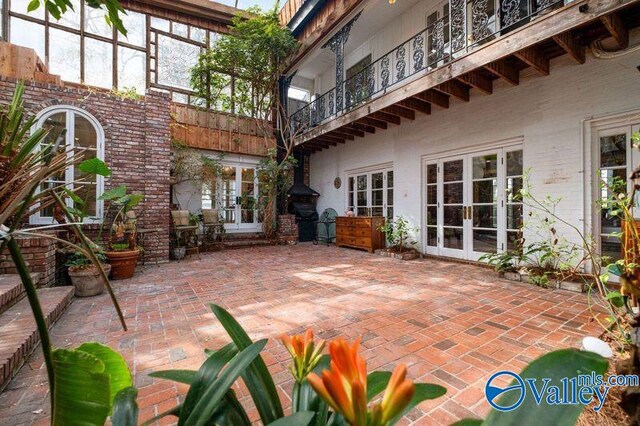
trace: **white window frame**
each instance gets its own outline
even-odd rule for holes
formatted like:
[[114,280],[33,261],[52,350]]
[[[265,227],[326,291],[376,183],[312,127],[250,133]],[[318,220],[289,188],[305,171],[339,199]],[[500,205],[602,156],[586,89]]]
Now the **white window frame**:
[[[370,209],[372,198],[371,192],[372,190],[372,174],[379,173],[383,173],[383,203],[382,207],[383,211],[383,216],[390,220],[394,219],[387,217],[389,207],[394,208],[394,217],[396,212],[394,200],[388,200],[388,172],[394,172],[394,184],[391,188],[395,199],[396,189],[396,175],[393,166],[393,162],[384,164],[345,171],[344,181],[346,187],[344,193],[344,206],[346,211],[353,206],[354,215],[358,215],[357,211],[358,207],[356,204],[357,196],[357,176],[362,175],[367,175],[367,203]],[[349,200],[349,179],[354,178],[354,200]]]
[[[75,116],[79,115],[88,120],[93,126],[96,132],[97,139],[96,144],[96,157],[104,161],[105,139],[104,129],[97,119],[92,115],[86,111],[80,108],[68,105],[58,105],[46,108],[38,113],[36,124],[32,127],[32,132],[42,127],[46,119],[55,114],[63,112],[66,113],[66,152],[69,157],[73,156],[73,152],[75,137]],[[96,175],[96,216],[85,217],[83,223],[101,223],[103,219],[104,209],[104,201],[98,199],[104,191],[104,177]],[[55,224],[55,219],[52,217],[43,217],[39,209],[34,214],[30,216],[30,224],[37,225],[46,225]],[[66,169],[65,174],[65,181],[68,188],[73,191],[74,171],[74,164]],[[67,198],[66,202],[69,207],[73,207],[73,201]]]

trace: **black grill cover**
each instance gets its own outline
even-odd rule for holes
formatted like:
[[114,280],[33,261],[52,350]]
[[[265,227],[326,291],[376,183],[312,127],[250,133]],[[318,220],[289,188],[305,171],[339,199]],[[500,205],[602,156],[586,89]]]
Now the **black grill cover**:
[[319,217],[315,205],[312,203],[293,203],[295,214],[298,221],[317,221]]

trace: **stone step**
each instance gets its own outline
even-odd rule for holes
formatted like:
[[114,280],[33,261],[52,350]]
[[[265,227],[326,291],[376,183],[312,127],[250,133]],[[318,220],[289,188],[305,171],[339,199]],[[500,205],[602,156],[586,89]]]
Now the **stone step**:
[[[39,344],[39,338],[33,315],[27,299],[23,299],[0,315],[0,392],[4,389],[20,368]],[[41,305],[49,328],[53,325],[71,302],[74,294],[74,287],[64,287],[44,288],[37,290]]]
[[265,239],[264,234],[260,233],[226,233],[224,237],[225,243],[226,241],[247,240],[263,240]]
[[[0,275],[0,315],[7,310],[25,296],[24,287],[18,274],[15,274],[8,274],[4,275]],[[40,274],[32,272],[31,277],[35,284],[39,287]]]

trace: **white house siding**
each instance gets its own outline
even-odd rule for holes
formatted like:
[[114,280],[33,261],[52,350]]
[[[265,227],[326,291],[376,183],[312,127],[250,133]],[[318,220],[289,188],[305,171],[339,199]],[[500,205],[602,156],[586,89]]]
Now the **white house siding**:
[[[453,99],[447,111],[434,106],[430,116],[417,114],[415,121],[402,120],[401,126],[390,125],[388,129],[312,154],[310,164],[311,186],[321,194],[318,203],[319,211],[331,207],[342,213],[346,206],[346,171],[393,161],[395,194],[394,201],[395,215],[402,215],[418,226],[422,227],[422,157],[473,146],[481,148],[483,144],[520,137],[524,140],[524,167],[531,170],[531,182],[535,194],[563,198],[557,213],[575,225],[590,227],[592,209],[588,204],[585,208],[585,193],[589,192],[591,176],[585,176],[585,163],[589,168],[591,152],[583,162],[585,120],[602,115],[638,109],[640,122],[640,73],[636,67],[640,64],[640,51],[614,60],[599,60],[590,56],[585,65],[578,65],[566,56],[551,61],[551,76],[544,77],[531,70],[522,73],[520,86],[512,86],[497,80],[494,85],[494,94],[488,95],[472,90],[471,101],[467,103]],[[340,189],[335,189],[333,180],[340,176],[344,183]],[[568,233],[560,227],[560,232]]]

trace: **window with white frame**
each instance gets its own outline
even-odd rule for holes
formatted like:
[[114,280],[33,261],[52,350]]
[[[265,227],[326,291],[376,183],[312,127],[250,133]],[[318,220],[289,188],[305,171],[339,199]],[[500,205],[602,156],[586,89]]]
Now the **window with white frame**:
[[368,171],[356,172],[351,173],[347,176],[348,186],[346,208],[353,211],[355,215],[362,216],[383,216],[389,219],[393,218],[394,193],[393,184],[394,186],[393,169],[390,167]]
[[[43,111],[39,116],[36,127],[49,129],[48,142],[59,135],[63,135],[68,155],[83,153],[83,159],[96,157],[104,161],[104,132],[98,121],[88,113],[78,108],[66,106],[57,106]],[[99,222],[102,218],[102,202],[98,199],[103,191],[104,182],[102,176],[88,175],[83,173],[72,164],[65,171],[41,184],[40,191],[64,186],[74,191],[84,204],[82,208],[86,215],[85,222]],[[54,223],[53,206],[47,206],[31,216],[31,222],[35,224],[47,224]],[[66,202],[69,207],[77,207],[71,199],[67,198]]]

